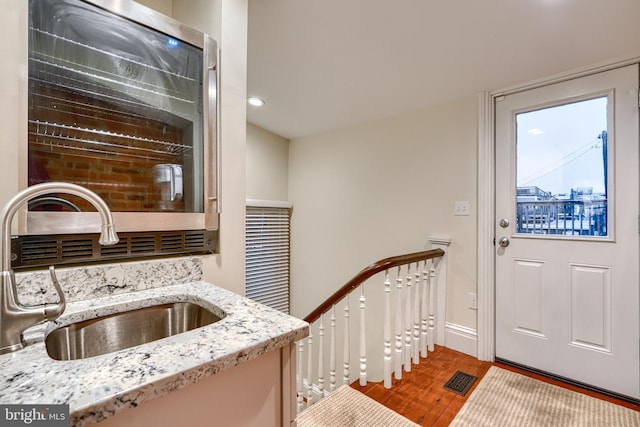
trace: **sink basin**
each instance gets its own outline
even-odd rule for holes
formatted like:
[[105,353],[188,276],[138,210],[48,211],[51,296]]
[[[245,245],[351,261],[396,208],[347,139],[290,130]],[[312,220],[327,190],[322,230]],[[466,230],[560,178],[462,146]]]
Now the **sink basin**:
[[132,347],[178,334],[217,322],[222,318],[195,303],[181,302],[153,306],[114,314],[71,324],[54,330],[46,337],[45,342],[47,352],[52,359],[61,360],[76,360],[104,354]]

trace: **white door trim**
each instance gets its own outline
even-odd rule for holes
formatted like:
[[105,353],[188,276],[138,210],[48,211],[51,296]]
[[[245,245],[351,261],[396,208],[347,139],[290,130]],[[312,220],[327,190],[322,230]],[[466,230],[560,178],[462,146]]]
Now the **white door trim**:
[[478,211],[477,270],[477,304],[477,356],[479,360],[488,361],[494,361],[495,355],[495,251],[493,241],[494,236],[495,200],[495,184],[494,103],[494,96],[488,92],[481,92],[479,96],[479,116],[478,123],[479,127],[478,172]]
[[494,103],[496,98],[506,95],[577,78],[629,65],[640,62],[640,55],[635,55],[579,69],[496,91],[480,93],[478,99],[478,211],[477,268],[477,295],[478,309],[477,313],[478,351],[478,359],[485,361],[495,361],[495,249],[493,241],[494,237],[495,207],[495,145],[494,122],[495,118]]

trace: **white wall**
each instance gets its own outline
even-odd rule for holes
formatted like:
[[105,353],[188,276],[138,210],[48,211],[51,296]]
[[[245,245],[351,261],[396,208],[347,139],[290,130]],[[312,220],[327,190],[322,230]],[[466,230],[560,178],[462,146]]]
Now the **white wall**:
[[247,122],[247,150],[246,154],[247,160],[246,170],[247,174],[246,187],[246,195],[247,199],[278,201],[288,201],[288,169],[289,141],[264,129]]
[[[294,206],[292,221],[292,314],[304,317],[320,302],[364,267],[382,258],[427,249],[429,236],[449,236],[452,242],[449,248],[449,285],[447,297],[447,321],[470,328],[476,329],[476,311],[466,308],[467,292],[476,292],[476,218],[477,102],[474,97],[439,107],[320,135],[291,141],[289,163],[289,197]],[[453,216],[455,200],[470,202],[471,216]]]

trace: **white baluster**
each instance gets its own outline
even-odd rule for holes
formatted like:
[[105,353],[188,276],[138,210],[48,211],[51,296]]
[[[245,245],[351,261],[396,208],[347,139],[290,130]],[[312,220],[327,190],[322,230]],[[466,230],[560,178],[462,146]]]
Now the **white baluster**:
[[390,301],[390,283],[388,271],[385,271],[384,290],[384,324],[383,335],[384,343],[384,361],[383,363],[384,387],[388,389],[391,388],[392,383],[391,374],[392,366],[391,333],[391,324]]
[[360,367],[359,378],[360,378],[359,382],[360,386],[366,386],[367,382],[367,374],[366,369],[367,369],[366,346],[366,336],[365,313],[366,303],[365,294],[365,287],[364,282],[361,286],[361,294],[359,299],[360,317],[360,350],[359,354],[360,358],[360,362],[359,369]]
[[411,330],[412,324],[412,314],[411,316],[412,306],[411,302],[412,296],[412,282],[411,269],[410,265],[407,265],[406,287],[405,298],[406,307],[405,308],[405,325],[404,342],[405,346],[404,353],[404,368],[405,372],[411,372],[411,359],[412,351],[411,347],[412,343],[412,334]]
[[330,378],[330,383],[329,388],[332,393],[336,388],[336,324],[335,309],[335,305],[333,305],[331,310],[330,331],[330,366],[329,370]]
[[420,264],[416,263],[416,269],[414,275],[414,285],[415,289],[414,293],[413,320],[413,342],[412,346],[413,354],[413,363],[417,365],[420,361],[420,290],[420,276],[419,265]]
[[430,270],[429,279],[429,306],[428,325],[429,329],[428,336],[428,351],[434,352],[435,321],[434,310],[435,302],[435,288],[433,285],[433,279],[435,275],[435,263],[436,262],[432,261]]
[[344,329],[343,368],[343,384],[349,384],[350,380],[350,338],[349,315],[349,295],[345,299],[344,315],[345,321]]
[[397,292],[396,299],[395,328],[395,353],[394,376],[397,380],[402,379],[402,363],[403,359],[402,332],[402,291],[403,287],[402,285],[403,281],[401,276],[400,267],[398,267],[396,282],[396,288]]
[[307,367],[307,378],[308,382],[307,399],[307,408],[313,404],[313,376],[312,371],[313,373],[312,359],[313,335],[310,329],[307,340],[308,344]]
[[423,265],[422,276],[422,290],[421,313],[421,355],[424,359],[428,357],[427,346],[427,339],[428,325],[427,321],[428,311],[429,289],[428,280],[429,275],[427,267],[427,260],[425,260]]
[[304,408],[304,401],[303,378],[303,369],[302,369],[304,357],[304,340],[301,340],[297,343],[298,347],[298,351],[299,353],[297,370],[298,368],[297,383],[297,413],[300,413]]
[[319,329],[318,352],[318,382],[319,394],[320,398],[324,398],[324,321],[323,319],[324,315],[320,315]]

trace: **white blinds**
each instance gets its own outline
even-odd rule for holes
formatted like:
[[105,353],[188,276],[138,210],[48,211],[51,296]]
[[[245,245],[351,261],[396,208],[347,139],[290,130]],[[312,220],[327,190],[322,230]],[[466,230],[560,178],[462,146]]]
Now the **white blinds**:
[[247,206],[246,213],[246,296],[254,300],[285,313],[289,313],[289,253],[290,229],[290,207],[282,207]]

